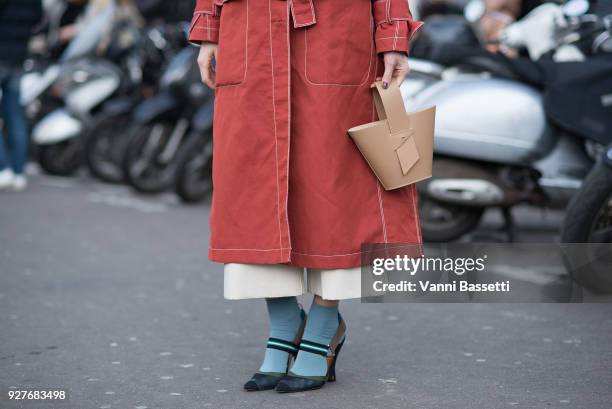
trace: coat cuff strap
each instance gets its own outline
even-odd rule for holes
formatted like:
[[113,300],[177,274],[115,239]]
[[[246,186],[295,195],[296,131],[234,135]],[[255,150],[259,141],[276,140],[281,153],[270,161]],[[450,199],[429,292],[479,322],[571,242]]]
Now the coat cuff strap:
[[382,23],[376,27],[375,40],[376,49],[377,53],[381,53],[393,51],[400,52],[404,52],[408,53],[410,46],[410,40],[415,33],[424,23],[420,21],[406,20],[404,21],[393,21],[389,23],[386,22]]
[[379,53],[391,51],[408,52],[410,40],[414,34],[423,24],[423,22],[413,20],[408,4],[407,0],[375,0],[373,3],[373,16],[376,29],[375,38],[377,52]]
[[196,11],[193,16],[189,32],[189,42],[196,44],[204,42],[218,43],[219,33],[219,25],[220,17],[203,12]]

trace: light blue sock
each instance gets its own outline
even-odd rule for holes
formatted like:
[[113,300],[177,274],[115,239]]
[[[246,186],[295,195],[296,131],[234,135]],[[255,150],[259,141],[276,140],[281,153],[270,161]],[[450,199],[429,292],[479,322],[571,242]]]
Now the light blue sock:
[[[297,302],[297,297],[282,297],[278,298],[266,298],[267,307],[270,319],[270,338],[276,338],[291,342],[293,342],[302,321],[301,310]],[[264,360],[258,372],[273,373],[283,373],[287,370],[288,352],[276,349],[266,348]]]
[[[303,337],[303,339],[309,341],[321,344],[328,345],[338,329],[338,306],[330,307],[326,307],[313,303],[310,310]],[[291,372],[297,375],[308,376],[325,376],[327,373],[327,362],[326,358],[320,355],[302,350],[300,350],[294,363],[291,368]]]

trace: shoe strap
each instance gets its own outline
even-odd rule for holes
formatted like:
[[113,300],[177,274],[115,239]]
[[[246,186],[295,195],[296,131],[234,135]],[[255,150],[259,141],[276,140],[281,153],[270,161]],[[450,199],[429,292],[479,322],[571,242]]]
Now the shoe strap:
[[299,349],[308,352],[326,357],[330,354],[330,346],[325,344],[319,343],[303,339],[302,340],[299,346]]
[[299,346],[295,343],[278,338],[270,337],[267,342],[267,348],[280,350],[291,354],[295,356],[299,350]]
[[337,348],[338,344],[344,340],[346,332],[346,323],[339,314],[339,323],[338,328],[335,334],[332,338],[329,344],[324,344],[304,339],[301,340],[299,347],[299,349],[308,352],[320,355],[326,357],[333,356]]

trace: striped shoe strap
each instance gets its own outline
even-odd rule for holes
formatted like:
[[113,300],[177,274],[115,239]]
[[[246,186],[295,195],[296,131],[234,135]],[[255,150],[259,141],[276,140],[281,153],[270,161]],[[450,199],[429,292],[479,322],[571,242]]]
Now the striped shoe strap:
[[295,356],[297,354],[299,347],[293,343],[282,339],[270,337],[267,342],[267,348],[275,349],[287,352]]
[[327,357],[330,353],[330,346],[328,345],[315,342],[303,339],[302,339],[298,349],[312,353],[321,355]]

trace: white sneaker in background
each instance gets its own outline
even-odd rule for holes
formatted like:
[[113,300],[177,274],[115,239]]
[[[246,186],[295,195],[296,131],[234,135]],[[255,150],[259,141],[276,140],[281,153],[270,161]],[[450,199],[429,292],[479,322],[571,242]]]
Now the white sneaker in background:
[[5,169],[1,171],[0,172],[0,190],[4,189],[15,186],[13,184],[13,177],[14,177],[13,173],[11,169]]
[[23,191],[27,186],[27,179],[25,175],[21,174],[17,174],[13,176],[13,182],[12,180],[13,189],[17,191]]

